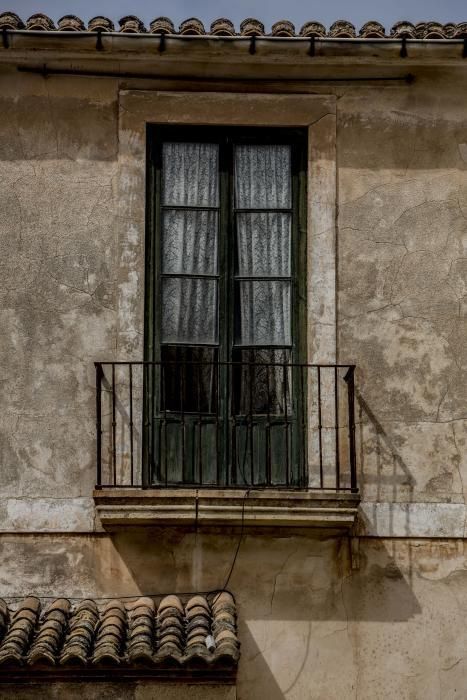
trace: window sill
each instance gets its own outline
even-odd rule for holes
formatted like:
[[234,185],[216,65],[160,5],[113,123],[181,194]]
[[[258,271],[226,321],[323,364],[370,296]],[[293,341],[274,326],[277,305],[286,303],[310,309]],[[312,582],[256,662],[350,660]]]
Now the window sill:
[[103,528],[109,530],[119,526],[139,525],[143,526],[158,525],[191,526],[196,524],[208,526],[217,525],[241,525],[243,519],[245,526],[314,527],[347,530],[353,525],[357,514],[360,497],[358,493],[308,490],[297,491],[268,489],[260,491],[250,491],[245,499],[245,489],[193,489],[189,488],[167,489],[155,489],[108,488],[94,491],[96,510]]

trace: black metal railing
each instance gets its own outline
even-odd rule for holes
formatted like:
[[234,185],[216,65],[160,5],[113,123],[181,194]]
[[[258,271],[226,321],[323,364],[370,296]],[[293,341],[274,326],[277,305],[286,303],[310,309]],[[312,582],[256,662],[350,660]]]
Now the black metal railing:
[[354,365],[319,365],[253,362],[96,362],[97,488],[157,488],[169,486],[239,488],[250,487],[327,489],[357,491],[354,403]]

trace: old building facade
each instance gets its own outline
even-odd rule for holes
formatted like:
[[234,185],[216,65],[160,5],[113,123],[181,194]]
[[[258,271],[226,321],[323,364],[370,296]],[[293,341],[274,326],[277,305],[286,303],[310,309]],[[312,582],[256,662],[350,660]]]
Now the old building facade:
[[177,31],[166,17],[146,27],[135,17],[122,18],[118,32],[107,18],[63,17],[57,25],[41,14],[23,22],[13,13],[0,14],[0,178],[1,312],[0,698],[205,698],[214,700],[444,699],[467,697],[466,391],[467,205],[467,25],[399,23],[388,33],[375,21],[358,31],[348,22],[336,22],[329,30],[311,21],[297,33],[291,22],[278,22],[269,34],[257,20],[245,20],[238,33],[228,20],[217,20],[208,32],[198,20],[186,20]]

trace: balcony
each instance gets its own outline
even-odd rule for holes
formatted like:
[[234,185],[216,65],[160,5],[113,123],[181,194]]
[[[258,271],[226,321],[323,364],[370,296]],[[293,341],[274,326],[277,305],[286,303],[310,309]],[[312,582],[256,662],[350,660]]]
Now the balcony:
[[357,484],[354,408],[354,365],[313,365],[267,362],[165,362],[96,362],[97,476],[94,497],[102,525],[107,528],[129,525],[177,524],[182,525],[204,524],[310,526],[348,529],[354,522],[359,500]]

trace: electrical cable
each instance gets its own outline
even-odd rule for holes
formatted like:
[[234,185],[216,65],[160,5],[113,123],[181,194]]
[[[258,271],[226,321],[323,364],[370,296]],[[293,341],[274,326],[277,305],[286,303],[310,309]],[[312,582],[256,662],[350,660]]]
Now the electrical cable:
[[[257,490],[250,486],[245,492],[242,503],[242,512],[240,533],[237,545],[229,572],[225,581],[223,588],[218,592],[217,597],[213,600],[212,605],[216,602],[222,592],[226,591],[228,585],[232,574],[234,570],[244,533],[245,511],[245,506],[246,500],[252,490]],[[240,470],[244,483],[247,484],[247,480],[245,474],[246,457],[247,451],[248,439],[245,439],[245,446],[242,464]],[[250,430],[250,440],[253,441],[252,422],[252,415],[251,394],[250,397],[250,402],[249,411],[246,417],[247,419]]]

